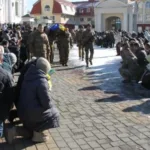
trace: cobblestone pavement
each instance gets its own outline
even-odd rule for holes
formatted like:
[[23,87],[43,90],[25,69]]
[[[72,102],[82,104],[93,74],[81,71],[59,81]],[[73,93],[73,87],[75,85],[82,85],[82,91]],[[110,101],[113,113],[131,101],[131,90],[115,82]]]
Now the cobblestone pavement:
[[[150,120],[148,115],[148,111],[140,113],[140,109],[143,105],[148,106],[148,99],[135,94],[135,91],[127,87],[121,88],[124,86],[120,84],[120,78],[116,72],[117,79],[111,81],[107,80],[104,84],[104,79],[99,75],[107,73],[107,69],[108,65],[103,66],[104,69],[100,69],[101,65],[93,66],[95,67],[85,70],[84,63],[80,63],[76,55],[77,52],[76,49],[71,52],[71,59],[68,67],[63,67],[56,63],[55,62],[54,68],[56,69],[56,73],[53,77],[53,87],[52,96],[60,112],[60,128],[48,131],[51,137],[50,142],[39,144],[35,144],[30,141],[26,140],[18,139],[14,145],[7,145],[3,139],[0,145],[0,150],[24,150],[22,149],[31,150],[99,150],[150,150]],[[114,58],[116,59],[112,59],[117,65],[120,59],[118,58]],[[98,64],[97,59],[103,59],[101,58],[95,58],[94,62]],[[119,86],[122,90],[118,89],[115,85]],[[112,77],[116,78],[114,72]],[[96,68],[100,70],[96,73]],[[108,60],[112,56],[108,56]],[[113,55],[116,53],[112,51]],[[115,70],[117,70],[117,66],[116,66]],[[97,74],[100,77],[96,77]]]

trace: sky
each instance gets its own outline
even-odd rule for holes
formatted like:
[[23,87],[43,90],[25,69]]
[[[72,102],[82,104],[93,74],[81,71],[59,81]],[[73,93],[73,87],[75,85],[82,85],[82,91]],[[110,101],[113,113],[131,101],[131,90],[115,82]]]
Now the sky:
[[[31,10],[33,5],[37,0],[27,0],[27,11],[30,11]],[[70,1],[82,1],[80,0],[67,0]]]

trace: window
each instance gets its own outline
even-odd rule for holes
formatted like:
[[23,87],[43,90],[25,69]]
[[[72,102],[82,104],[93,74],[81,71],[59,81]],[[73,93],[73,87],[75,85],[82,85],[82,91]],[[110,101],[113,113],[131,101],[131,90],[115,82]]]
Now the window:
[[67,6],[64,5],[64,7],[67,11]]
[[15,2],[15,12],[16,16],[20,15],[18,13],[18,2]]
[[71,10],[74,11],[73,7],[71,7]]
[[50,18],[54,21],[55,20],[55,16],[53,16]]
[[143,21],[143,2],[140,2],[138,5],[138,21],[141,22]]
[[138,32],[142,32],[142,27],[140,26],[138,26]]
[[63,16],[64,20],[66,20],[66,16],[65,15]]
[[84,20],[84,18],[80,18],[80,21],[83,22]]
[[146,26],[145,29],[149,31],[150,27],[148,26]]
[[44,9],[46,10],[44,11],[50,11],[50,6],[48,5],[46,5]]
[[79,13],[83,13],[84,11],[82,7],[80,10],[79,8]]
[[88,22],[92,20],[91,18],[87,18],[87,20]]
[[150,2],[146,2],[145,6],[146,4],[145,8],[146,6],[145,13],[146,11],[145,17],[146,15],[146,21],[148,21],[149,23],[150,19]]
[[89,13],[91,11],[90,8],[87,8],[87,13]]

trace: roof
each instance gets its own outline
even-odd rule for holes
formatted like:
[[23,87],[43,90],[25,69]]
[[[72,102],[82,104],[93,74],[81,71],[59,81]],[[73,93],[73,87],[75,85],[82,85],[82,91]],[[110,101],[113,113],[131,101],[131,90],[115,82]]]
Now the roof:
[[56,1],[60,4],[62,4],[68,6],[75,7],[75,5],[71,2],[64,0],[54,0]]
[[100,1],[89,2],[91,1],[83,1],[79,2],[73,2],[74,6],[75,4],[77,8],[84,8],[93,7]]
[[31,14],[41,14],[42,10],[41,12],[41,0],[38,0],[35,4],[34,2],[31,12]]
[[68,15],[75,15],[76,11],[75,7],[76,9],[76,6],[75,5],[68,1],[64,0],[54,0],[53,13],[55,14],[59,13],[60,15],[60,13]]
[[32,18],[30,14],[27,14],[23,16],[21,17],[25,17]]

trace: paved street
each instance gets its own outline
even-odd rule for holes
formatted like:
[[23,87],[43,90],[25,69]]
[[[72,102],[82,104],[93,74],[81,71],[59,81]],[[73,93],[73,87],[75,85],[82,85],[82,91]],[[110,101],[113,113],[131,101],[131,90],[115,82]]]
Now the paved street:
[[77,150],[150,150],[150,105],[147,97],[149,97],[148,91],[134,84],[126,85],[121,83],[122,79],[118,73],[118,69],[120,65],[121,58],[116,56],[115,49],[104,49],[96,48],[95,52],[94,61],[93,60],[94,65],[88,69],[85,68],[85,63],[78,60],[77,52],[78,52],[76,47],[70,52],[70,58],[69,67],[62,67],[56,62],[54,66],[56,70],[56,74],[53,75],[53,87],[52,96],[60,112],[60,122],[61,126],[57,129],[53,129],[49,131],[51,138],[49,143],[35,144],[30,141],[21,139],[17,140],[15,144],[11,146],[6,144],[4,140],[1,141],[0,146],[0,150],[24,150],[22,149],[31,150]]

